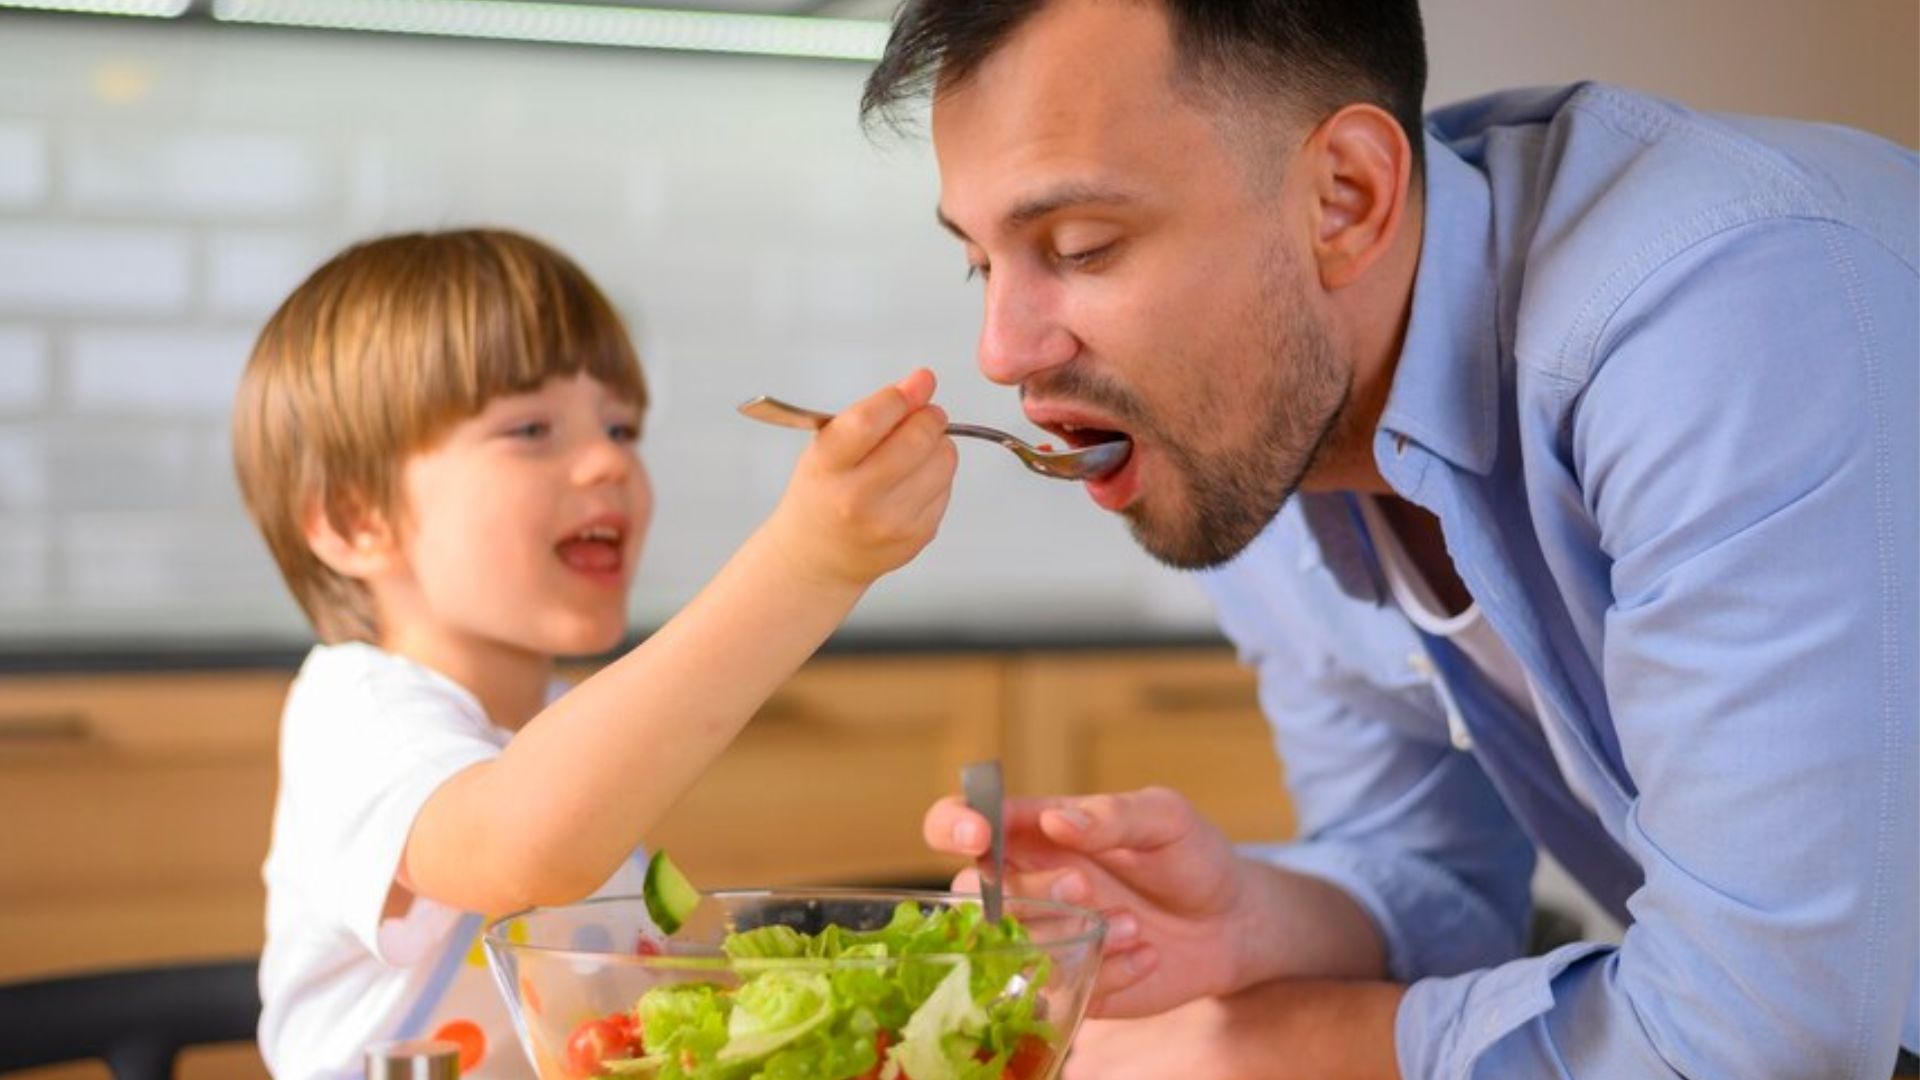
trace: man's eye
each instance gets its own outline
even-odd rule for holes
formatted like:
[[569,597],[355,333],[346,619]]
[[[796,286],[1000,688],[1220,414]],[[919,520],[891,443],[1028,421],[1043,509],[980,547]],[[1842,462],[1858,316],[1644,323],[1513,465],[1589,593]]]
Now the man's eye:
[[1115,244],[1110,243],[1074,252],[1058,252],[1055,256],[1056,263],[1069,268],[1084,269],[1097,265],[1107,258],[1114,250]]

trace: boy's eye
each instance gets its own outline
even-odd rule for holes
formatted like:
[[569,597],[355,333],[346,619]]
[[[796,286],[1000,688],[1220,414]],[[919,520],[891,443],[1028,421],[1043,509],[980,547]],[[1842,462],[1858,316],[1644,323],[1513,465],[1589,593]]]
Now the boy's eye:
[[520,439],[539,439],[544,438],[552,432],[551,424],[545,421],[531,421],[511,428],[505,433],[510,437]]
[[609,437],[619,442],[632,443],[637,442],[640,437],[640,430],[638,424],[621,422],[612,424],[608,428]]

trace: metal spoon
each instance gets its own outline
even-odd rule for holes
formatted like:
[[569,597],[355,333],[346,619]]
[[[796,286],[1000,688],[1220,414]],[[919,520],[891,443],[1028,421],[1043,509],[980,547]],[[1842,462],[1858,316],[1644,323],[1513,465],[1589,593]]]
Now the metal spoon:
[[1004,866],[1003,820],[1004,789],[1002,771],[998,759],[964,765],[962,772],[962,789],[969,808],[985,817],[989,826],[989,848],[978,869],[983,910],[987,923],[998,923],[1002,917]]
[[[983,439],[998,443],[1018,456],[1030,470],[1049,477],[1068,480],[1092,479],[1110,472],[1122,465],[1130,452],[1131,442],[1125,438],[1081,448],[1057,451],[1039,449],[1007,433],[984,426],[955,423],[946,428],[949,435]],[[771,397],[759,396],[742,403],[737,410],[747,417],[774,425],[815,431],[832,419],[833,415],[792,405]]]

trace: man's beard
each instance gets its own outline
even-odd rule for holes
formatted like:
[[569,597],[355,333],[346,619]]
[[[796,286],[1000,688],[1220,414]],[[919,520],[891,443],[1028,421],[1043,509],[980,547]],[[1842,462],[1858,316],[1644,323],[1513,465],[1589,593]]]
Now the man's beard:
[[[1269,266],[1266,289],[1247,318],[1254,328],[1243,348],[1261,357],[1252,387],[1229,387],[1199,396],[1210,405],[1196,414],[1178,418],[1154,415],[1136,394],[1099,373],[1072,365],[1022,384],[1021,394],[1082,402],[1102,408],[1134,438],[1164,451],[1185,493],[1184,500],[1171,493],[1157,504],[1144,497],[1122,512],[1137,543],[1156,560],[1172,568],[1196,570],[1217,567],[1241,553],[1274,518],[1316,464],[1329,441],[1343,428],[1352,383],[1323,328],[1309,317],[1284,313],[1299,310],[1298,298],[1306,295],[1298,268],[1277,256]],[[1250,404],[1265,417],[1246,444],[1207,450],[1169,434],[1168,421],[1184,421],[1188,435],[1218,423],[1222,414]],[[1170,357],[1168,361],[1204,366],[1206,358]]]
[[1255,438],[1242,445],[1206,452],[1176,441],[1160,441],[1185,489],[1184,511],[1163,501],[1158,507],[1144,499],[1126,512],[1133,537],[1153,558],[1173,568],[1195,570],[1216,567],[1236,557],[1269,525],[1317,462],[1332,434],[1340,428],[1350,392],[1350,377],[1337,362],[1331,344],[1318,325],[1304,318],[1287,319],[1269,312],[1260,352],[1266,361],[1259,381],[1236,398],[1263,410],[1265,418]]

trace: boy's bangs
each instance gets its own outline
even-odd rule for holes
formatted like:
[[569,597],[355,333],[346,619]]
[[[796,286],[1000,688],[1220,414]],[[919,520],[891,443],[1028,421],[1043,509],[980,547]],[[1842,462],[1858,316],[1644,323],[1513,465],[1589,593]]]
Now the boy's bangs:
[[644,411],[648,397],[639,364],[621,320],[605,297],[569,259],[525,237],[491,233],[448,237],[483,250],[424,254],[447,255],[442,265],[421,268],[435,313],[420,325],[437,328],[439,340],[427,342],[409,403],[412,423],[397,417],[415,446],[432,438],[449,425],[477,414],[494,398],[533,391],[549,379],[587,373],[623,400]]

